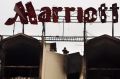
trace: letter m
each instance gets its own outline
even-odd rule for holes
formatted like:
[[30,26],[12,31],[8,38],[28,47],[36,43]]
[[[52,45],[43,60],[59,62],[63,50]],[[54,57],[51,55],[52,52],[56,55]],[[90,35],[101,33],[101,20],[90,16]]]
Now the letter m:
[[5,25],[11,25],[15,23],[17,19],[18,15],[20,19],[20,22],[23,24],[28,24],[28,20],[27,15],[29,18],[29,20],[31,24],[37,24],[36,14],[32,4],[31,2],[28,2],[26,5],[27,12],[25,12],[25,9],[21,1],[17,3],[16,2],[14,10],[16,13],[14,17],[13,18],[9,18],[5,23]]

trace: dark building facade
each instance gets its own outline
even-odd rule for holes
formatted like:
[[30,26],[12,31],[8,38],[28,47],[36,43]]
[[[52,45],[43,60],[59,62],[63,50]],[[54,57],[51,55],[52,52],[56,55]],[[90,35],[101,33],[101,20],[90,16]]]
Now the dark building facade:
[[80,54],[79,52],[75,52],[77,53],[68,54],[67,61],[67,68],[66,66],[67,70],[67,79],[80,79],[81,74],[82,70],[82,62],[83,58]]
[[13,36],[12,36],[5,39],[0,42],[0,52],[1,68],[1,79],[8,79],[14,77],[20,76],[25,77],[38,77],[39,73],[39,67],[40,63],[42,60],[42,54],[43,48],[42,50],[42,45],[38,40],[26,35],[22,34],[18,34]]
[[120,40],[114,37],[112,37],[108,35],[103,35],[98,37],[97,37],[90,40],[86,43],[85,54],[86,52],[86,63],[87,75],[86,73],[87,79],[119,79],[120,69]]

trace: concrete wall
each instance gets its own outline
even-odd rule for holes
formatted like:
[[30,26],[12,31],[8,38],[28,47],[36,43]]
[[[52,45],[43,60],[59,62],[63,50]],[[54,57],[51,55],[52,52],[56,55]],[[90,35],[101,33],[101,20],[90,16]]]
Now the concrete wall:
[[42,79],[66,79],[66,75],[64,71],[64,55],[59,54],[54,51],[50,51],[50,45],[48,44],[44,46],[43,52],[43,56],[42,71]]

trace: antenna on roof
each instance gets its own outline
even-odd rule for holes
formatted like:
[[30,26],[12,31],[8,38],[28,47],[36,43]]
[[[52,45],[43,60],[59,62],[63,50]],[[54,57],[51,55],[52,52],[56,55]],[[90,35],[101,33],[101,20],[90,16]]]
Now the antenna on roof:
[[44,47],[45,39],[45,34],[46,36],[45,29],[45,22],[42,22],[43,29],[42,30],[42,43]]
[[114,17],[112,13],[112,37],[114,37],[114,26],[113,17]]
[[86,33],[86,23],[84,19],[84,30],[83,34],[84,40],[84,49],[83,62],[83,72],[84,70],[83,74],[83,76],[84,74],[83,79],[86,79],[86,50],[85,52],[86,46],[86,40],[87,42]]
[[24,25],[23,23],[22,32],[24,35]]
[[46,35],[45,28],[45,22],[42,22],[43,29],[42,30],[42,35],[45,36]]
[[14,36],[15,28],[15,24],[14,22],[13,30],[13,34]]
[[64,18],[63,20],[63,37],[64,35]]

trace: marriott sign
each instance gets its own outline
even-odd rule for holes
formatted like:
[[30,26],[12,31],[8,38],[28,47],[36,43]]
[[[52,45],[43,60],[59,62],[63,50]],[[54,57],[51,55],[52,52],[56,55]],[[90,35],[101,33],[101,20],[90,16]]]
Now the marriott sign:
[[[117,23],[118,21],[118,11],[119,7],[117,7],[117,3],[112,4],[112,5],[113,6],[108,9],[108,7],[106,7],[105,3],[101,4],[100,7],[98,7],[97,11],[95,8],[91,7],[88,8],[84,10],[83,9],[82,7],[76,7],[78,8],[72,7],[51,7],[53,8],[47,7],[42,7],[40,10],[40,14],[39,12],[38,17],[35,10],[31,2],[26,3],[25,6],[25,8],[23,5],[21,1],[17,3],[16,2],[14,10],[16,13],[14,17],[13,18],[9,18],[5,23],[5,25],[11,25],[15,23],[18,17],[19,17],[21,23],[24,24],[28,24],[29,21],[32,24],[38,24],[38,22],[52,22],[57,23],[59,19],[59,17],[58,13],[59,13],[64,10],[65,10],[64,13],[65,11],[64,15],[65,13],[64,18],[66,23],[70,23],[71,21],[71,12],[77,11],[77,15],[76,18],[78,23],[82,23],[84,22],[88,23],[92,23],[96,21],[98,17],[99,19],[100,17],[100,21],[101,23],[105,23],[107,22],[107,18],[106,11],[109,10],[112,11],[112,21],[113,23]],[[100,15],[97,15],[98,14]]]

